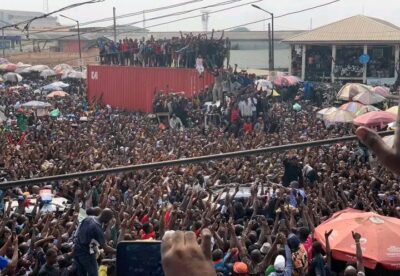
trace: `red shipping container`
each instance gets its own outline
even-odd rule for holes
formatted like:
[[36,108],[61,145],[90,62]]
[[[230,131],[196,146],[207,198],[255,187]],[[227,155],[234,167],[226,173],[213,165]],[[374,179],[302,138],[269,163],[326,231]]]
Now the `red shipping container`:
[[115,66],[89,65],[87,71],[87,83],[88,99],[91,100],[95,97],[98,98],[102,97],[103,103],[115,107],[133,111],[151,112],[153,99],[156,92],[161,90],[167,93],[176,92],[184,92],[187,97],[191,98],[206,87],[210,85],[214,82],[214,77],[207,71],[201,79],[198,73],[195,69],[174,68],[148,67],[129,67]]

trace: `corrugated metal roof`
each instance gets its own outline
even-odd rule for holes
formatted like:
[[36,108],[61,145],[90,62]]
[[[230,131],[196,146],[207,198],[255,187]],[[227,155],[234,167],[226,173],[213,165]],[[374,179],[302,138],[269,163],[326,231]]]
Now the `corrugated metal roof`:
[[393,24],[380,19],[361,15],[356,15],[315,29],[310,31],[299,34],[284,40],[286,42],[291,44],[300,43],[306,44],[317,43],[330,43],[334,42],[339,43],[360,43],[373,44],[385,42],[386,43],[400,43],[400,28]]

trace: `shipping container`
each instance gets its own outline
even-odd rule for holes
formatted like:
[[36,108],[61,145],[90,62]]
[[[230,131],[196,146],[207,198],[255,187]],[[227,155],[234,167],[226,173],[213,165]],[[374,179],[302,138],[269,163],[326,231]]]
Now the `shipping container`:
[[108,104],[115,107],[133,111],[151,112],[154,96],[157,91],[162,91],[166,93],[177,92],[183,92],[187,97],[191,98],[205,88],[214,82],[214,78],[210,73],[206,72],[202,78],[195,69],[177,68],[143,67],[114,66],[94,65],[89,65],[87,70],[88,98],[91,101],[95,96],[97,99],[101,97],[104,104]]

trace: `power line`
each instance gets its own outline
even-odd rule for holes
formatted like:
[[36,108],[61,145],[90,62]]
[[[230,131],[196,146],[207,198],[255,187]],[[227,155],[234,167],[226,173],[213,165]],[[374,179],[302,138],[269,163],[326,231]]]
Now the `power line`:
[[[330,5],[340,1],[341,0],[336,0],[334,1],[333,1],[318,5],[308,8],[296,11],[283,14],[273,17],[276,18],[281,18],[287,16],[304,12],[318,8]],[[266,21],[267,20],[271,19],[272,18],[268,18],[260,20],[250,22],[235,26],[226,28],[222,30],[227,30],[236,28],[240,27],[254,24]]]
[[[135,165],[124,166],[99,170],[65,174],[66,175],[60,175],[41,177],[37,178],[20,180],[0,183],[0,189],[12,188],[22,186],[31,186],[36,184],[57,181],[103,175],[131,172],[139,170],[154,169],[165,167],[184,165],[199,163],[215,160],[248,156],[266,154],[310,147],[313,147],[338,143],[355,141],[358,137],[354,136],[349,136],[308,142],[302,143],[292,144],[263,148],[247,150],[216,154],[197,157],[158,162]],[[382,137],[394,134],[394,131],[386,131],[377,133]]]
[[1,29],[11,28],[11,27],[19,29],[18,25],[24,25],[25,23],[25,26],[23,30],[29,31],[29,27],[32,22],[38,19],[46,18],[47,17],[53,14],[67,10],[84,5],[88,4],[92,4],[102,2],[105,0],[92,0],[90,1],[82,2],[73,4],[48,13],[37,16],[27,20],[12,24],[4,26],[0,28]]
[[[263,0],[254,0],[256,1],[249,2],[242,4],[222,9],[209,12],[209,14],[216,13],[248,5],[262,1]],[[194,15],[196,16],[191,16],[178,19],[149,26],[147,27],[152,27],[159,26],[176,22],[199,17],[203,16],[201,15]],[[74,37],[78,35],[76,34],[71,34],[73,35],[68,35],[62,36],[52,39],[47,39],[39,40],[41,39],[36,39],[36,41],[43,41],[47,43],[48,41],[61,39],[62,38]],[[113,28],[114,27],[106,27],[99,30],[93,31],[81,32],[81,36],[82,34],[91,33],[95,33],[99,32]],[[147,21],[164,18],[165,17],[169,17],[177,14],[175,13],[171,14],[169,14],[155,18],[150,18],[145,20]],[[141,33],[146,31],[144,30],[140,31],[132,31],[118,32],[118,34],[131,33]],[[220,2],[222,3],[212,5],[212,6],[221,5],[225,5],[233,3],[232,1],[226,1],[224,2]],[[26,53],[21,53],[19,54],[14,54],[13,57],[15,57],[19,55],[23,55]],[[192,10],[192,11],[204,9],[206,7],[203,7]],[[130,23],[131,25],[136,23],[140,23],[144,21],[142,20],[141,20],[134,23]],[[241,0],[235,0],[234,2],[243,1]],[[188,13],[187,11],[184,13]],[[183,12],[179,12],[180,14]]]
[[[221,6],[231,4],[237,2],[244,1],[242,0],[229,0],[227,1],[226,1],[201,7],[189,10],[182,11],[154,17],[146,19],[145,21],[151,21],[161,19],[163,18],[185,14],[199,10],[207,8]],[[110,26],[106,27],[100,27],[99,29],[92,31],[81,32],[81,34],[94,33],[110,30],[114,27],[113,26]],[[138,21],[125,24],[124,24],[117,26],[117,28],[126,27],[143,22],[145,20],[140,20]],[[47,39],[46,41],[77,36],[77,34],[71,34],[73,35],[68,35],[62,36],[52,39]],[[140,12],[125,15],[121,15],[127,17],[129,17],[127,15],[131,16],[142,15],[145,10]],[[95,21],[90,21],[92,22],[86,22],[80,25],[86,25],[91,24]],[[98,22],[105,20],[103,19],[99,19]],[[172,5],[171,8],[176,7],[176,5]],[[50,30],[46,30],[46,31],[39,31],[41,32],[47,32]],[[108,18],[104,21],[109,21]],[[257,0],[257,2],[261,1],[263,0]],[[30,33],[33,34],[35,33]]]
[[[129,13],[116,16],[116,19],[118,19],[135,16],[144,14],[143,13],[143,12],[147,13],[151,13],[159,11],[178,7],[199,2],[201,2],[204,0],[191,0],[193,1],[189,1],[176,4],[172,5],[165,6],[148,10],[144,10],[139,12]],[[86,22],[80,23],[80,26],[85,26],[97,23],[99,23],[113,20],[113,17],[107,17]],[[29,34],[45,33],[51,31],[74,27],[76,25],[66,25],[68,26],[63,26],[55,28],[44,30],[43,30],[32,32]]]
[[[337,0],[333,1],[318,5],[304,9],[291,12],[275,16],[275,18],[280,18],[294,14],[296,14],[311,10],[329,5],[340,1],[341,0]],[[191,16],[160,23],[154,25],[148,26],[149,27],[147,28],[160,26],[185,20],[201,17],[203,15],[194,15],[196,16]],[[217,31],[223,31],[233,29],[239,27],[253,24],[263,22],[269,19],[264,19],[256,21],[230,27]],[[261,1],[262,0],[258,0],[256,1],[239,5],[214,11],[209,12],[209,14],[220,12],[247,5]],[[130,31],[120,32],[117,34],[132,33],[144,33],[144,30],[140,31]],[[57,39],[76,36],[75,34],[73,35],[63,36],[52,40],[57,40]],[[66,62],[75,60],[77,59],[69,59],[62,62]],[[139,23],[144,21],[138,21],[135,23]],[[98,31],[93,31],[96,32],[100,32]],[[46,40],[46,42],[48,41],[50,40]],[[19,55],[23,55],[22,53]],[[16,56],[18,55],[14,55],[12,56]]]

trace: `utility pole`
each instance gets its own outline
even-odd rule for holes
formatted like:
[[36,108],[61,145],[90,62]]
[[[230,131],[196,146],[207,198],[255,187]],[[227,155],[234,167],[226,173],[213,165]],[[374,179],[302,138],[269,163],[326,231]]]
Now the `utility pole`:
[[80,25],[78,20],[74,19],[64,15],[60,14],[61,17],[71,20],[76,22],[77,26],[78,35],[78,39],[79,55],[79,60],[80,70],[82,73],[82,65],[83,61],[82,61],[81,44],[80,29]]
[[116,9],[117,8],[113,7],[113,28],[114,38],[114,42],[118,41],[117,40],[116,25]]
[[4,32],[4,28],[2,28],[2,42],[3,40],[2,46],[3,58],[5,58],[5,39]]
[[276,70],[275,69],[274,56],[274,51],[275,53],[274,48],[274,15],[275,14],[271,13],[272,24],[271,25],[271,42],[272,48],[271,52],[272,62],[272,71]]
[[274,71],[275,67],[274,69],[274,15],[273,13],[266,10],[256,5],[252,4],[251,6],[253,6],[255,8],[263,11],[271,16],[271,36],[271,52],[272,50],[271,57],[271,61],[272,59],[271,66],[270,70]]
[[274,70],[272,68],[272,51],[271,30],[271,25],[272,24],[268,23],[268,55],[269,71],[270,71]]
[[146,21],[145,14],[145,10],[143,10],[143,32],[146,27]]

